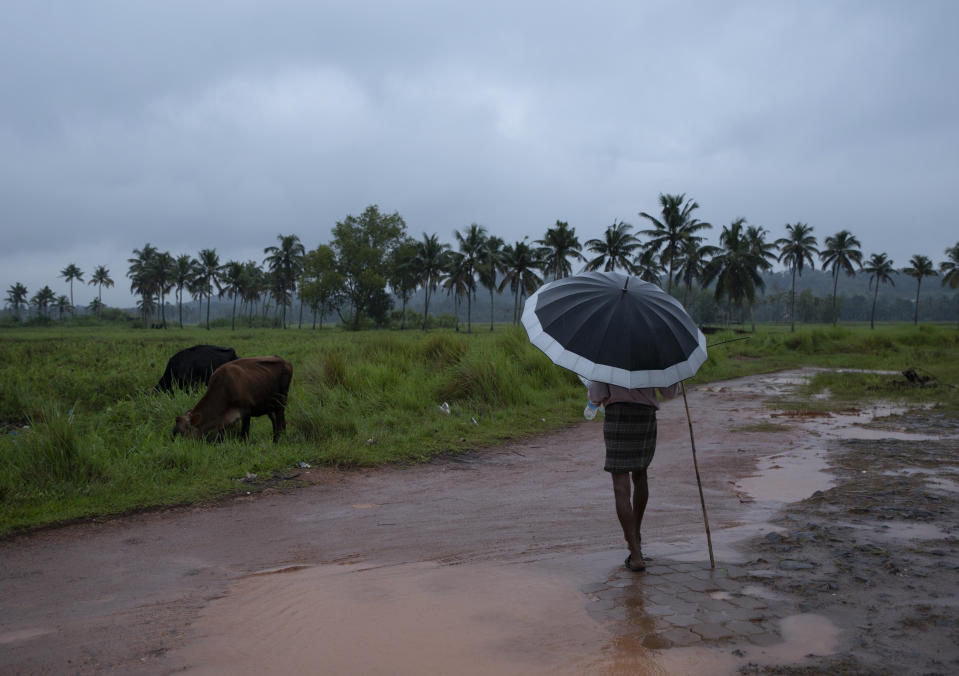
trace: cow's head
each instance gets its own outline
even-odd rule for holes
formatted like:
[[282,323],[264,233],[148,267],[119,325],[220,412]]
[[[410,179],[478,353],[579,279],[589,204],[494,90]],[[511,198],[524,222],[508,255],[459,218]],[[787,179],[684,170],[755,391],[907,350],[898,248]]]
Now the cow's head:
[[200,427],[200,415],[188,410],[185,414],[176,418],[172,434],[175,438],[178,435],[191,439],[199,439],[202,435]]

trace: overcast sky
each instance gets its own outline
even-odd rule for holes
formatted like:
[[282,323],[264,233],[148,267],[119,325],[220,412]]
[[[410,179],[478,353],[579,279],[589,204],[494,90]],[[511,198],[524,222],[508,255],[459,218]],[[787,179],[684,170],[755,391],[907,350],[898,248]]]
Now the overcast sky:
[[[683,193],[699,202],[698,217],[715,225],[708,238],[716,244],[721,227],[739,216],[780,238],[786,223],[807,222],[820,239],[846,228],[860,238],[864,254],[886,251],[900,268],[916,253],[939,262],[959,238],[955,196],[959,191],[959,4],[951,0],[599,2],[316,1],[72,0],[9,1],[0,4],[0,281],[4,296],[13,282],[70,293],[59,271],[76,262],[89,278],[94,266],[107,264],[118,287],[103,294],[108,305],[131,305],[127,259],[146,242],[177,255],[215,247],[222,260],[261,260],[279,234],[297,234],[308,249],[330,241],[333,224],[371,204],[402,215],[412,236],[436,232],[444,242],[475,221],[508,241],[539,238],[557,220],[568,221],[582,241],[600,236],[615,219],[646,227],[638,211],[657,212],[659,193]],[[77,305],[90,303],[96,287],[76,287]]]

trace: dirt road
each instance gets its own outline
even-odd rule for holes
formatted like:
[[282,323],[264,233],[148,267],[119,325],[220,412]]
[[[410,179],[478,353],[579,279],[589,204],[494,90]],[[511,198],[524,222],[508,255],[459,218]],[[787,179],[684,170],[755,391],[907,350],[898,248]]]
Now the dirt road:
[[[626,553],[613,509],[611,482],[602,469],[602,425],[589,421],[549,436],[445,458],[420,466],[363,471],[308,470],[311,485],[287,492],[280,488],[211,505],[52,529],[0,542],[0,674],[337,673],[734,673],[773,664],[838,665],[849,673],[895,652],[895,642],[864,643],[856,625],[877,599],[865,592],[890,580],[881,560],[854,550],[848,571],[808,559],[812,554],[842,557],[814,527],[806,536],[790,515],[856,531],[872,528],[867,514],[858,526],[839,513],[861,498],[840,493],[849,478],[833,459],[844,456],[838,440],[859,435],[867,414],[826,420],[780,417],[766,402],[789,391],[804,375],[796,372],[694,388],[688,396],[718,566],[710,569],[682,399],[667,402],[660,412],[660,442],[651,470],[651,499],[642,539],[650,559],[647,573],[631,574],[621,564]],[[959,585],[959,571],[937,564],[956,560],[956,484],[928,488],[916,472],[915,493],[938,495],[937,510],[919,514],[931,531],[886,543],[924,561],[925,578],[895,577],[897,587],[921,581]],[[959,665],[954,637],[957,602],[952,592],[941,592],[932,609],[903,628],[901,658],[916,647],[905,645],[911,630],[937,642],[928,664]],[[956,430],[947,430],[930,441],[954,452]],[[865,436],[896,442],[872,429]],[[866,585],[858,596],[846,583]]]

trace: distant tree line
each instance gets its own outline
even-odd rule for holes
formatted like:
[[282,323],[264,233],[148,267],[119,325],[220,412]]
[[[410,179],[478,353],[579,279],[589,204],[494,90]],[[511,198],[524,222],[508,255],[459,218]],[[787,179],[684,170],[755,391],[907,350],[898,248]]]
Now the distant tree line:
[[[298,304],[297,325],[302,326],[305,309],[310,313],[313,327],[331,315],[348,327],[385,326],[394,321],[406,329],[411,299],[422,300],[422,314],[415,313],[420,328],[431,326],[430,307],[439,291],[452,300],[456,329],[465,308],[465,331],[472,332],[473,308],[481,288],[488,292],[490,331],[495,323],[494,302],[504,294],[512,301],[510,318],[518,323],[523,300],[545,282],[565,277],[577,270],[619,270],[657,284],[681,300],[699,321],[743,322],[761,320],[788,321],[794,331],[796,321],[839,321],[842,309],[839,296],[839,278],[865,275],[872,298],[853,297],[857,309],[868,304],[870,325],[889,308],[880,303],[880,289],[901,274],[916,280],[911,319],[918,323],[920,292],[924,278],[940,276],[941,286],[959,289],[959,243],[946,249],[938,268],[928,256],[916,254],[899,270],[884,251],[864,257],[859,239],[846,229],[818,241],[812,226],[799,222],[785,225],[785,236],[772,240],[767,229],[738,218],[721,227],[717,246],[705,243],[705,233],[714,226],[697,218],[698,203],[682,194],[659,194],[659,213],[639,212],[645,230],[618,220],[606,228],[603,237],[581,242],[568,222],[557,220],[539,240],[507,242],[477,223],[453,232],[453,242],[442,242],[436,233],[411,238],[399,213],[382,213],[376,205],[369,206],[358,216],[348,215],[334,226],[331,241],[308,251],[296,234],[277,235],[276,244],[265,247],[263,261],[222,261],[214,248],[175,256],[148,243],[132,252],[126,275],[144,325],[183,327],[183,303],[193,299],[205,312],[203,322],[209,329],[213,296],[231,302],[230,325],[272,322],[284,328],[291,323],[294,304]],[[6,300],[13,318],[20,322],[26,310],[45,320],[75,313],[74,282],[83,282],[84,273],[73,263],[59,273],[69,285],[70,296],[58,295],[46,285],[32,295],[19,281],[8,288]],[[806,289],[797,296],[797,279],[817,265],[830,276],[831,288],[825,298]],[[103,315],[102,288],[115,286],[109,269],[101,264],[86,283],[97,286],[98,295],[86,308],[99,319]],[[790,291],[765,294],[775,261],[785,266],[790,280]],[[176,308],[176,320],[167,317],[167,307]]]

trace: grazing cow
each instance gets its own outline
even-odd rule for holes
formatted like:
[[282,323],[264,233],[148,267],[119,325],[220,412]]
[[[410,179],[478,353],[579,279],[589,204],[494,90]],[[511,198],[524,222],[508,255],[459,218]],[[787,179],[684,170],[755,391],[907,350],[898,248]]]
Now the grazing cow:
[[196,439],[213,432],[220,438],[224,428],[242,418],[241,438],[248,438],[251,417],[268,415],[273,425],[273,442],[277,442],[280,433],[285,427],[285,406],[292,375],[292,365],[279,356],[235,359],[219,367],[210,378],[206,393],[191,410],[176,418],[173,434]]
[[212,373],[220,366],[226,363],[238,359],[235,350],[231,348],[208,345],[196,345],[178,352],[170,358],[163,374],[155,389],[159,391],[171,392],[175,388],[186,388],[195,386],[206,385]]

